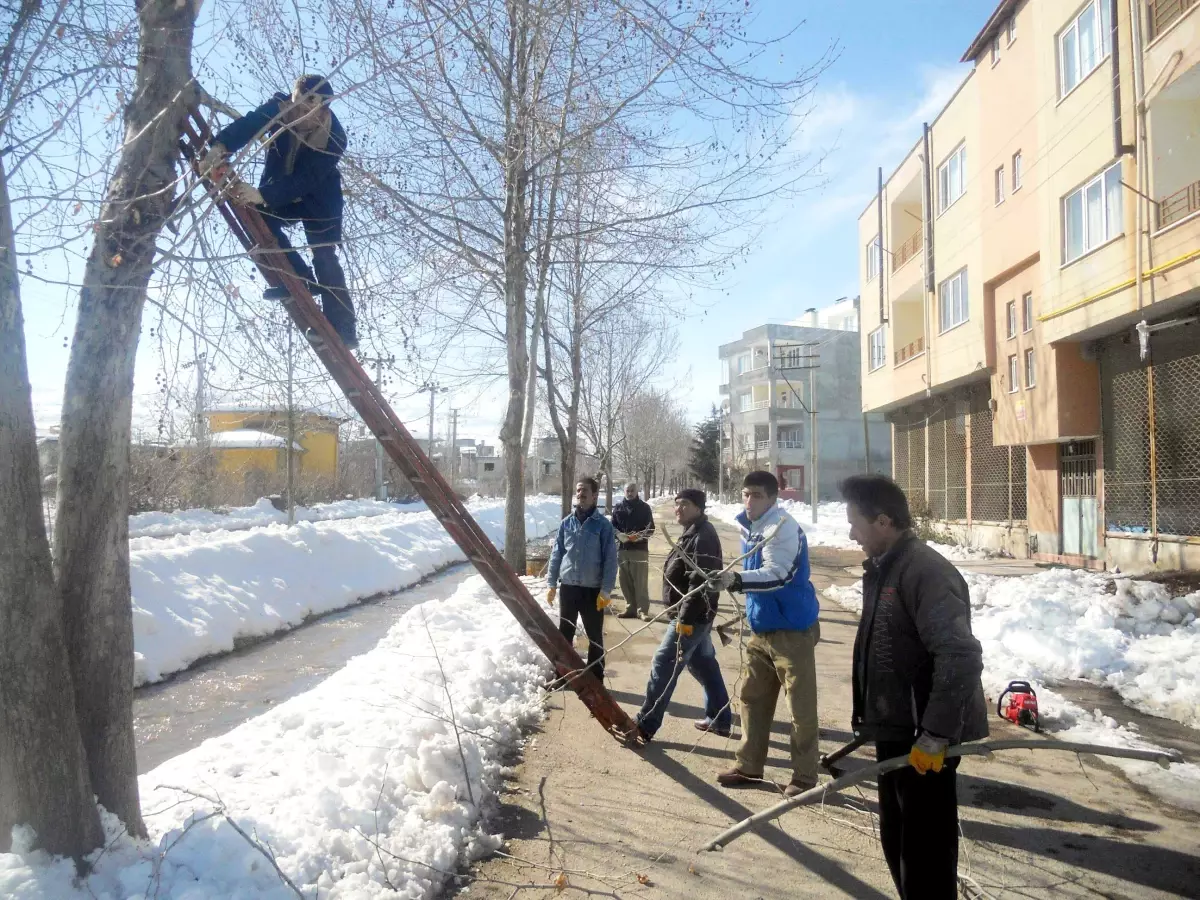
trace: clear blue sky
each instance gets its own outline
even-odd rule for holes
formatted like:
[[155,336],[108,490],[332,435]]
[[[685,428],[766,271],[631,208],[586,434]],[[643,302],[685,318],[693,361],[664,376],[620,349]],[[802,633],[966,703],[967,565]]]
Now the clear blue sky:
[[[829,153],[823,169],[824,186],[765,210],[766,227],[746,263],[738,266],[720,291],[699,296],[681,325],[678,355],[669,361],[661,383],[678,387],[694,420],[703,417],[719,396],[718,347],[760,323],[793,319],[807,308],[824,306],[841,296],[859,293],[857,217],[874,193],[877,166],[889,172],[919,136],[921,122],[932,119],[968,70],[958,60],[993,8],[996,0],[906,0],[902,3],[873,0],[752,0],[751,7],[760,10],[754,27],[760,37],[779,22],[795,22],[798,9],[807,21],[782,49],[786,61],[812,62],[833,42],[840,48],[839,56],[820,81],[802,138],[814,154]],[[26,331],[36,415],[43,427],[57,420],[73,318],[73,296],[25,284]],[[453,398],[463,411],[458,435],[491,439],[497,432],[503,397],[479,396]],[[399,405],[400,415],[423,435],[428,408],[419,401]],[[136,391],[141,398],[154,392],[154,362],[139,359]]]

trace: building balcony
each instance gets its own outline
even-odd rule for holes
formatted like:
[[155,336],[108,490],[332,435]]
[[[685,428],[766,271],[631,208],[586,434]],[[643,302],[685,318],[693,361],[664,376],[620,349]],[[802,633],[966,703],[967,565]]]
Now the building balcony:
[[894,366],[898,367],[920,356],[925,354],[924,337],[922,336],[904,346],[897,349],[894,353]]
[[1198,4],[1200,0],[1148,0],[1147,7],[1147,23],[1150,40],[1156,38],[1168,29],[1190,9]]
[[789,440],[781,439],[777,441],[777,446],[781,449],[803,449],[804,445],[803,441],[797,440]]
[[1163,198],[1158,203],[1158,228],[1162,229],[1174,224],[1200,211],[1200,179]]
[[923,232],[919,229],[899,246],[892,256],[892,271],[896,272],[918,255],[923,246]]

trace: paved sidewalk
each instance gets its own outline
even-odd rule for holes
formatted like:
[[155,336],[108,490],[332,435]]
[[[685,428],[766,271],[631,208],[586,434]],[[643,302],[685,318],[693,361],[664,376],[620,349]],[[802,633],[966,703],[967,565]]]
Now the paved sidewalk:
[[[697,854],[696,849],[730,824],[779,800],[765,789],[724,790],[715,784],[715,773],[731,766],[735,742],[697,733],[690,722],[702,713],[699,684],[684,674],[662,730],[645,751],[629,751],[604,734],[573,694],[552,696],[542,731],[530,743],[490,827],[506,836],[503,853],[480,863],[462,897],[507,900],[588,896],[720,900],[853,897],[874,900],[896,896],[875,835],[873,787],[818,808],[796,810],[716,854]],[[994,897],[1135,898],[1200,897],[1200,817],[1166,806],[1096,759],[1046,752],[1038,754],[998,754],[994,761],[965,760],[959,781],[964,836],[959,867]],[[851,650],[858,618],[824,602],[817,659],[823,751],[829,752],[849,740]],[[610,689],[631,714],[641,704],[651,658],[664,628],[655,624],[612,655],[607,673]],[[859,554],[813,548],[814,581],[819,587],[852,581]],[[777,718],[768,774],[781,784],[788,780],[787,722]],[[739,676],[737,641],[718,654],[732,694]],[[668,547],[659,535],[651,545],[651,594],[658,598],[658,574]],[[607,618],[606,641],[611,648],[642,622]],[[737,553],[733,529],[718,523],[728,559]],[[1025,737],[1029,734],[993,719],[993,735]],[[847,762],[863,765],[873,759],[861,752]]]

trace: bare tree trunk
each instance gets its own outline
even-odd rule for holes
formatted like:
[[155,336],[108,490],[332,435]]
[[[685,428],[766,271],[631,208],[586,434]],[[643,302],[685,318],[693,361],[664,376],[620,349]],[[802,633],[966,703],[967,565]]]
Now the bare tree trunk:
[[0,520],[6,523],[4,540],[0,541],[0,852],[8,852],[13,826],[23,824],[33,827],[41,849],[79,859],[102,842],[103,836],[92,792],[78,724],[63,627],[61,599],[56,590],[43,514],[38,460],[14,247],[14,237],[6,174],[0,156],[0,461]]
[[528,30],[528,0],[516,0],[509,4],[510,38],[506,92],[507,145],[505,155],[505,247],[504,272],[507,360],[509,399],[500,435],[508,481],[505,508],[505,558],[519,573],[525,570],[525,492],[523,440],[523,423],[529,359],[527,340],[528,223],[526,209],[529,178],[526,152],[527,136]]
[[182,123],[194,91],[190,64],[196,8],[192,1],[138,0],[139,50],[136,93],[125,111],[125,139],[98,223],[96,239],[85,271],[64,394],[55,553],[81,731],[94,792],[102,805],[118,816],[133,835],[145,835],[139,804],[132,712],[134,651],[128,551],[129,454],[134,362],[156,242],[172,200]]

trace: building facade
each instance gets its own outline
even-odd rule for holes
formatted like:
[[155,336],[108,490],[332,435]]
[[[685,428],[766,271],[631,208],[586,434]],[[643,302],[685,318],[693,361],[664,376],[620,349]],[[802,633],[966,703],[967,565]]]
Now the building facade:
[[963,56],[975,67],[937,118],[924,129],[859,220],[864,410],[885,413],[892,423],[894,475],[912,499],[970,543],[1052,561],[1131,569],[1200,567],[1200,271],[1200,3],[1102,0],[1003,0]]
[[[812,480],[813,430],[812,400],[815,383],[818,493],[822,499],[835,499],[838,483],[848,475],[862,472],[867,468],[866,450],[869,439],[872,472],[890,470],[890,440],[888,426],[882,415],[863,413],[860,383],[860,347],[857,331],[795,324],[768,324],[746,331],[741,339],[721,346],[723,427],[722,459],[728,473],[764,469],[775,473],[787,497],[808,500]],[[833,317],[851,328],[857,319],[838,310]],[[827,321],[813,309],[801,321]]]

